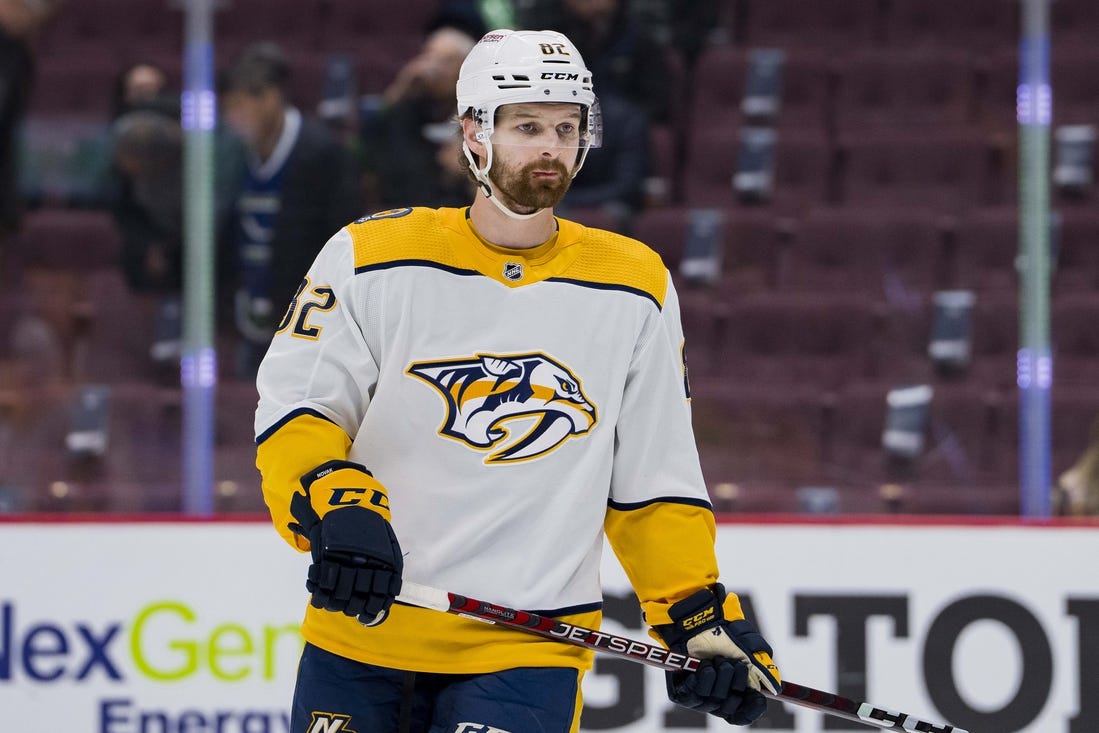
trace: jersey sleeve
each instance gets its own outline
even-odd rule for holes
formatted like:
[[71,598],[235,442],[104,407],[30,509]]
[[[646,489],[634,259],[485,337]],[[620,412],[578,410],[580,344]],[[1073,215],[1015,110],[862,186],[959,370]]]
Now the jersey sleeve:
[[291,495],[302,490],[300,476],[329,460],[344,460],[368,406],[378,374],[378,363],[368,344],[363,325],[355,318],[362,295],[356,291],[352,240],[345,228],[329,240],[313,263],[279,325],[256,376],[259,399],[255,421],[257,464],[262,477],[262,490],[275,527],[288,542],[299,550],[308,549],[308,543],[288,528],[293,519],[289,510]]
[[667,607],[717,580],[718,570],[714,547],[716,526],[701,470],[692,428],[682,329],[677,296],[669,278],[666,300],[639,345],[628,376],[621,413],[616,430],[616,448],[605,529],[609,541],[632,584],[650,625],[669,623]]

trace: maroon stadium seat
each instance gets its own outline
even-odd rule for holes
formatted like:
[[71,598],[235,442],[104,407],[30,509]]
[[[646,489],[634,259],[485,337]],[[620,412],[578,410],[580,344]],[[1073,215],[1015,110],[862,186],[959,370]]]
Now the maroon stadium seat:
[[1057,208],[1061,220],[1056,268],[1053,281],[1055,292],[1099,291],[1099,212],[1092,206],[1065,206]]
[[[214,15],[214,26],[218,47],[219,66],[230,59],[242,46],[259,41],[274,41],[288,51],[302,52],[328,50],[323,41],[323,31],[328,3],[323,0],[301,0],[297,2],[272,2],[268,0],[233,0]],[[361,3],[347,3],[357,6]],[[344,3],[331,3],[338,6]]]
[[971,50],[1016,45],[1019,35],[1019,20],[1020,10],[1017,4],[1003,0],[970,0],[956,4],[918,0],[891,0],[886,22],[886,32],[890,43],[896,46],[953,47]]
[[1054,378],[1058,384],[1085,386],[1095,385],[1099,379],[1099,327],[1095,324],[1099,318],[1099,297],[1094,291],[1059,296],[1054,300],[1050,317],[1051,337],[1054,355]]
[[1017,289],[1019,282],[1015,264],[1018,251],[1019,233],[1018,211],[1014,208],[997,207],[971,210],[959,218],[956,237],[957,253],[957,286],[982,292],[1009,292]]
[[[182,53],[183,13],[170,3],[145,0],[113,0],[109,2],[68,2],[43,29],[36,43],[39,58],[47,61],[57,59],[80,59],[95,63],[102,61],[120,70],[125,64],[151,57],[159,58],[167,54],[177,57]],[[109,89],[103,95],[109,97]]]
[[859,294],[776,294],[762,293],[742,295],[726,293],[722,299],[712,355],[715,373],[724,373],[737,380],[812,385],[820,389],[839,387],[850,381],[869,378],[874,373],[876,352],[884,324],[873,300]]
[[785,289],[811,291],[856,292],[883,297],[898,291],[905,293],[928,293],[935,287],[940,255],[935,215],[923,211],[894,209],[820,208],[811,211],[799,221],[780,284]]
[[843,49],[875,42],[880,34],[879,0],[846,0],[836,3],[805,2],[801,0],[742,0],[741,20],[744,26],[740,34],[745,43],[755,47],[776,46],[817,46]]
[[1058,44],[1080,42],[1086,45],[1094,45],[1096,34],[1099,30],[1099,6],[1091,0],[1058,0],[1050,5],[1050,34],[1057,40]]
[[852,133],[840,141],[841,165],[839,176],[842,183],[841,202],[846,205],[862,207],[880,205],[903,206],[924,206],[947,212],[956,212],[974,206],[993,204],[999,195],[996,177],[996,151],[982,134],[954,132],[947,134],[895,133],[883,131],[872,135]]
[[909,51],[890,48],[857,50],[845,56],[841,66],[836,103],[836,125],[842,133],[872,128],[902,128],[917,129],[926,135],[929,128],[960,127],[970,122],[974,111],[973,98],[973,64],[968,52],[941,49]]
[[82,271],[99,268],[116,268],[119,264],[120,239],[111,216],[108,212],[44,208],[30,212],[24,219],[23,227],[9,250],[9,256],[17,259],[23,266]]
[[361,45],[375,45],[388,46],[391,38],[402,36],[417,36],[422,40],[426,27],[438,9],[438,3],[433,0],[410,0],[401,3],[399,9],[384,0],[359,0],[355,2],[346,2],[342,0],[328,0],[323,3],[325,9],[321,40],[322,47],[328,49],[349,50]]
[[[789,134],[779,131],[775,148],[774,189],[772,201],[768,204],[774,211],[795,211],[824,202],[830,147],[822,133],[801,133]],[[737,203],[731,180],[737,169],[741,132],[737,127],[704,127],[694,124],[684,184],[686,200],[692,205],[726,207]]]

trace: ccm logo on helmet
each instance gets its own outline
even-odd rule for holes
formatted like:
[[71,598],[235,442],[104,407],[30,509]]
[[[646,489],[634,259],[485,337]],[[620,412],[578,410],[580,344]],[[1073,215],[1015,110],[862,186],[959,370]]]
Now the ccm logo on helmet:
[[575,81],[579,79],[579,74],[575,73],[559,72],[544,72],[540,75],[542,80],[562,80]]

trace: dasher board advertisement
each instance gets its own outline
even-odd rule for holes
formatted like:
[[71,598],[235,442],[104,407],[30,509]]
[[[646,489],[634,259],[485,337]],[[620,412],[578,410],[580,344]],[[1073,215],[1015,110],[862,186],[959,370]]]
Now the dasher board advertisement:
[[[980,733],[1080,733],[1099,730],[1099,575],[1099,525],[881,520],[806,522],[782,518],[719,524],[717,544],[723,580],[742,600],[774,648],[781,673],[796,682]],[[301,639],[297,630],[308,598],[303,586],[308,557],[292,551],[265,522],[116,521],[98,522],[0,521],[0,669],[0,730],[37,733],[289,733],[288,715]],[[663,672],[622,659],[599,657],[585,680],[584,731],[651,733],[729,729],[716,719],[676,708],[665,697]],[[609,548],[603,562],[605,631],[647,640],[637,602]],[[871,730],[809,710],[772,702],[767,715],[752,729],[790,731]]]

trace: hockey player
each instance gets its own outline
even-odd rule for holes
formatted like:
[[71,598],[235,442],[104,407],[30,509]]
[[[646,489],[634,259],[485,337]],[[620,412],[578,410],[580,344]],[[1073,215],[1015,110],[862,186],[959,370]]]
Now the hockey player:
[[480,190],[468,209],[395,209],[359,219],[330,238],[296,292],[259,371],[256,431],[264,494],[278,532],[297,549],[311,552],[302,655],[291,714],[293,733],[324,731],[455,733],[467,731],[567,733],[579,730],[581,676],[593,663],[588,650],[395,602],[403,578],[591,627],[601,619],[600,557],[605,535],[630,579],[654,634],[673,649],[707,658],[699,672],[668,675],[671,699],[736,724],[749,724],[765,711],[761,689],[776,691],[781,683],[768,646],[718,580],[714,523],[692,433],[682,331],[675,290],[660,257],[637,241],[554,217],[553,210],[598,139],[599,119],[590,74],[572,43],[560,33],[498,30],[486,34],[466,57],[456,86],[463,150]]

